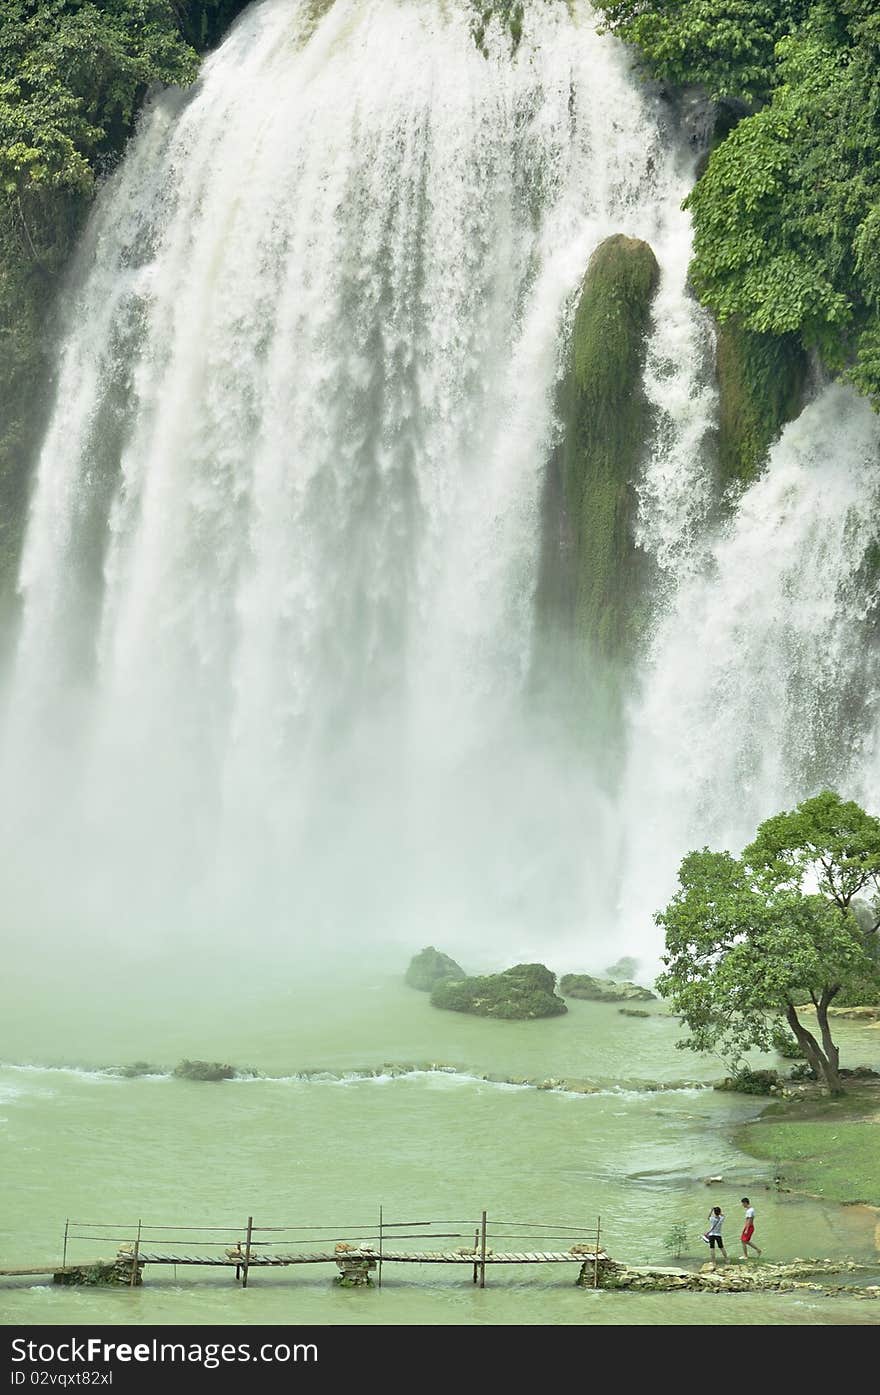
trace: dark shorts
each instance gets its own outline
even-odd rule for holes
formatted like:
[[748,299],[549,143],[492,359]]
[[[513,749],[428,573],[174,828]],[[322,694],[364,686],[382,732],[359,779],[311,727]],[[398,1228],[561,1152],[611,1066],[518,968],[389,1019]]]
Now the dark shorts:
[[710,1235],[708,1238],[710,1249],[717,1247],[723,1250],[723,1238],[719,1235]]

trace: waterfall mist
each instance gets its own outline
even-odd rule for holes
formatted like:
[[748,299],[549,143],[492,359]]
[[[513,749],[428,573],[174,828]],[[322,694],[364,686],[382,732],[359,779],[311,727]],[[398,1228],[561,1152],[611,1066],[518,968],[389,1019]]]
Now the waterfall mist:
[[773,445],[765,473],[744,492],[725,523],[706,537],[699,560],[683,572],[673,603],[658,623],[629,712],[628,765],[622,785],[620,822],[630,880],[620,908],[622,938],[651,955],[659,952],[650,917],[672,894],[678,862],[685,851],[702,845],[740,852],[761,820],[827,787],[876,811],[880,789],[878,699],[880,692],[880,600],[876,564],[880,525],[880,422],[868,403],[847,388],[827,385]]
[[[6,684],[2,752],[5,921],[19,934],[23,959],[174,960],[237,974],[243,958],[306,961],[438,943],[473,967],[538,957],[564,968],[600,968],[630,948],[656,953],[651,915],[689,841],[743,837],[763,815],[834,771],[837,736],[822,746],[823,704],[849,634],[846,576],[871,524],[863,464],[877,442],[871,413],[836,388],[787,431],[770,465],[713,545],[711,330],[685,286],[691,238],[682,205],[697,154],[616,41],[599,35],[588,6],[532,2],[517,51],[498,25],[478,51],[467,1],[262,0],[243,15],[189,93],[164,93],[149,103],[124,162],[100,194],[62,302],[54,407],[39,457],[20,578],[21,624]],[[587,748],[535,710],[529,686],[544,473],[557,430],[553,404],[575,297],[594,247],[618,231],[650,242],[662,268],[644,374],[654,433],[640,486],[639,545],[654,558],[658,623],[631,701],[627,772],[610,785],[593,770]],[[810,616],[817,604],[834,631],[821,665]],[[849,663],[858,692],[868,660]]]
[[[518,52],[500,28],[490,31],[488,58],[475,47],[470,6],[264,1],[247,13],[207,64],[193,93],[162,95],[148,108],[126,160],[99,198],[64,305],[55,408],[42,448],[20,581],[24,607],[6,714],[7,907],[45,940],[179,943],[327,954],[333,944],[440,941],[477,959],[520,956],[597,931],[610,891],[604,871],[614,835],[610,799],[579,756],[534,719],[527,700],[543,469],[554,434],[553,395],[571,302],[594,246],[616,230],[647,238],[669,265],[661,294],[685,327],[698,319],[684,292],[688,224],[679,209],[689,173],[658,105],[632,78],[622,50],[562,4],[532,5]],[[678,361],[657,371],[690,372],[679,326]]]

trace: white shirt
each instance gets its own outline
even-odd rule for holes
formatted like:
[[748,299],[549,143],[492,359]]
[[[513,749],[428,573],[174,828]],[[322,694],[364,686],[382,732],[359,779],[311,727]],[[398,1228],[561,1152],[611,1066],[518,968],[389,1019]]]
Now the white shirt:
[[753,1222],[755,1215],[755,1211],[754,1207],[749,1206],[745,1212],[745,1218],[746,1222]]
[[724,1218],[723,1214],[719,1216],[712,1214],[710,1221],[708,1232],[709,1235],[721,1235],[721,1229]]

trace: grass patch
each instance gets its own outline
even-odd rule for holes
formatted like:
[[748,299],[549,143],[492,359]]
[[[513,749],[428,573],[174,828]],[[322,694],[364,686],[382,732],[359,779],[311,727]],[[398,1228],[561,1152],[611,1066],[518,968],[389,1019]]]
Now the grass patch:
[[815,1095],[804,1100],[780,1102],[770,1105],[759,1119],[740,1128],[734,1137],[738,1146],[752,1156],[768,1160],[780,1160],[781,1180],[786,1189],[799,1190],[840,1203],[864,1203],[880,1207],[880,1090],[874,1083],[854,1088],[841,1100]]

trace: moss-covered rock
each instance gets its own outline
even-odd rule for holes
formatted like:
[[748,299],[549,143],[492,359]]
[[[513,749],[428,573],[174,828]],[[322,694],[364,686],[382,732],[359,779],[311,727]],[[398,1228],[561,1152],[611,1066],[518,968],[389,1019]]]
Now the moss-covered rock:
[[644,558],[635,544],[633,531],[637,500],[634,486],[649,430],[648,405],[641,385],[651,301],[659,279],[659,266],[648,243],[617,234],[601,243],[590,260],[575,312],[567,371],[560,386],[558,407],[563,426],[563,437],[549,464],[544,497],[544,533],[537,603],[541,630],[560,634],[564,644],[591,667],[596,658],[615,659],[630,653],[640,628],[639,601],[644,579]]
[[632,982],[639,967],[638,962],[635,958],[628,956],[623,956],[605,970],[605,978],[620,982]]
[[715,1085],[715,1089],[747,1094],[766,1095],[776,1093],[780,1085],[780,1077],[777,1071],[764,1069],[759,1070],[743,1069],[731,1077],[726,1078]]
[[454,960],[432,946],[428,946],[413,957],[405,974],[405,982],[414,989],[430,992],[436,984],[445,979],[461,980],[467,977],[463,968]]
[[235,1066],[223,1063],[184,1059],[175,1068],[173,1072],[174,1077],[197,1081],[220,1081],[233,1078],[236,1073]]
[[136,1078],[154,1074],[163,1074],[161,1068],[144,1061],[137,1061],[119,1068],[119,1074],[126,1079]]
[[438,982],[431,994],[431,1003],[436,1007],[488,1017],[512,1020],[525,1020],[559,1015],[567,1011],[565,1003],[555,993],[556,976],[542,964],[524,964],[515,966],[499,974]]
[[584,974],[567,974],[560,979],[560,991],[566,997],[611,1003],[654,1000],[657,996],[648,988],[628,982],[622,982],[598,978]]
[[734,319],[718,327],[716,368],[719,391],[719,464],[722,487],[738,482],[749,483],[759,473],[769,448],[785,424],[796,416],[802,407],[807,368],[806,356],[797,336],[762,334],[746,330]]

